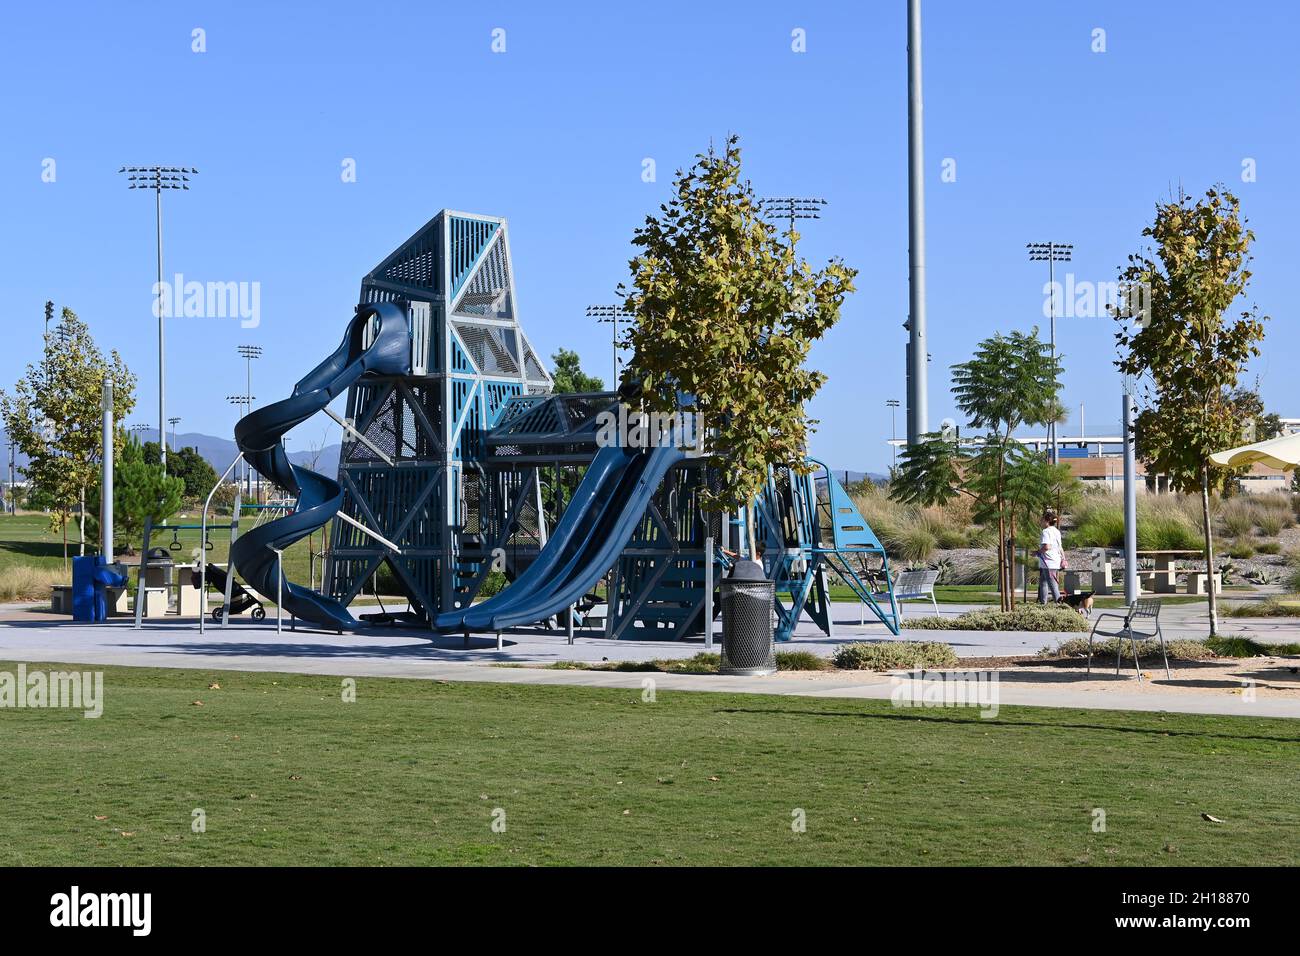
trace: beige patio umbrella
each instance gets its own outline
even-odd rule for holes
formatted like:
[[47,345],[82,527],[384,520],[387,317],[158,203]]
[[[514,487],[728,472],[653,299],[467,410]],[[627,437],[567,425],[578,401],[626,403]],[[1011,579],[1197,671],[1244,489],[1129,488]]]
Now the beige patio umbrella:
[[1209,459],[1216,464],[1229,467],[1238,467],[1253,464],[1258,462],[1282,470],[1289,470],[1300,466],[1300,433],[1280,436],[1212,454]]

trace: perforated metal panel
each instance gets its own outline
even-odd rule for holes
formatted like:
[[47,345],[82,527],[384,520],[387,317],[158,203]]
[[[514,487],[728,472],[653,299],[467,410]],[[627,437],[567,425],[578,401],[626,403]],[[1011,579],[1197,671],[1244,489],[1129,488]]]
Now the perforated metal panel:
[[549,376],[544,369],[530,346],[525,345],[524,367],[526,377],[531,380],[544,380],[549,381]]
[[767,580],[750,581],[727,578],[721,582],[720,597],[723,626],[721,671],[725,673],[750,676],[770,674],[776,670],[774,635],[774,582]]
[[465,322],[452,321],[457,335],[464,344],[465,350],[479,372],[486,375],[502,375],[517,376],[519,372],[519,363],[513,351],[513,331],[500,327],[475,325]]
[[509,268],[505,243],[497,239],[484,254],[456,305],[455,314],[503,319],[513,318],[513,305],[510,289]]

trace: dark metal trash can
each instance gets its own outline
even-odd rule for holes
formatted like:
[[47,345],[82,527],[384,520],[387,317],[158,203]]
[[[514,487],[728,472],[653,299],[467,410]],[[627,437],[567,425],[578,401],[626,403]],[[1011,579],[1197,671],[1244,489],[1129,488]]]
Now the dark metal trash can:
[[761,567],[754,561],[738,561],[729,576],[720,580],[720,597],[722,620],[722,645],[720,673],[743,676],[763,676],[776,672],[773,619],[775,583],[765,577]]

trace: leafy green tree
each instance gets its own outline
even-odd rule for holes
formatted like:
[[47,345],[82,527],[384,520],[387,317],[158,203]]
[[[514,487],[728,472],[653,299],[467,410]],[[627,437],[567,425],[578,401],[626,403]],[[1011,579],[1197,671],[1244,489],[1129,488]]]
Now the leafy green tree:
[[1014,607],[1013,568],[1016,518],[1047,504],[1063,476],[1059,469],[1052,469],[1043,454],[1030,450],[1013,437],[1017,427],[1045,424],[1061,412],[1056,393],[1061,363],[1034,331],[998,334],[981,342],[970,361],[952,366],[953,396],[973,429],[987,430],[975,454],[963,455],[956,442],[934,435],[905,449],[899,465],[899,479],[891,484],[891,498],[917,504],[941,504],[964,492],[976,500],[976,520],[998,526],[999,590],[1003,609]]
[[580,367],[580,357],[576,352],[561,348],[552,355],[554,365],[553,378],[553,392],[561,394],[599,392],[605,390],[602,378],[586,374]]
[[[1120,325],[1116,338],[1121,354],[1116,366],[1134,381],[1139,410],[1135,424],[1136,450],[1152,470],[1167,475],[1173,488],[1201,493],[1206,568],[1215,567],[1209,495],[1233,474],[1212,464],[1209,455],[1241,443],[1241,422],[1231,396],[1249,359],[1258,355],[1266,318],[1253,307],[1230,319],[1227,314],[1247,288],[1251,277],[1249,248],[1254,238],[1241,214],[1239,201],[1232,194],[1213,187],[1197,202],[1186,195],[1156,205],[1154,224],[1142,231],[1155,245],[1129,257],[1129,264],[1119,273],[1122,283],[1147,290],[1146,312],[1136,324],[1131,309],[1117,314]],[[1211,636],[1218,633],[1217,596],[1211,588],[1208,597]]]
[[184,479],[165,473],[160,463],[147,462],[142,446],[133,438],[125,444],[114,474],[114,511],[115,523],[128,543],[141,537],[146,519],[151,518],[155,526],[172,515],[180,508],[185,488]]
[[46,335],[40,365],[30,365],[10,394],[0,389],[0,410],[7,433],[29,460],[22,471],[50,507],[52,529],[62,534],[65,568],[68,555],[67,525],[79,506],[84,519],[87,492],[96,479],[102,455],[102,386],[105,375],[111,375],[114,385],[114,416],[119,422],[133,410],[135,379],[115,350],[107,358],[97,348],[87,325],[72,310],[64,307],[59,325]]
[[1267,440],[1279,436],[1283,433],[1283,426],[1280,416],[1276,413],[1267,413],[1262,399],[1257,388],[1247,388],[1241,387],[1231,390],[1226,397],[1226,401],[1232,406],[1235,419],[1243,426],[1242,435],[1243,442],[1248,443]]
[[184,497],[189,498],[205,498],[217,482],[219,476],[209,462],[193,446],[169,451],[167,472],[181,478],[184,484]]
[[693,411],[707,430],[705,447],[720,477],[720,488],[703,493],[702,503],[708,510],[744,509],[755,499],[772,464],[804,465],[808,433],[816,424],[805,408],[825,380],[824,374],[803,367],[811,347],[839,318],[843,298],[852,291],[856,271],[835,260],[815,272],[796,252],[797,232],[784,235],[764,218],[750,183],[741,179],[741,153],[737,137],[730,136],[723,151],[698,155],[691,169],[677,172],[670,201],[633,234],[639,254],[630,261],[631,285],[625,304],[637,320],[623,341],[635,351],[625,376],[639,382],[642,409],[652,412]]
[[889,497],[900,502],[924,507],[945,503],[963,492],[965,461],[956,443],[938,433],[928,433],[917,443],[904,447],[901,459],[891,475],[889,486]]

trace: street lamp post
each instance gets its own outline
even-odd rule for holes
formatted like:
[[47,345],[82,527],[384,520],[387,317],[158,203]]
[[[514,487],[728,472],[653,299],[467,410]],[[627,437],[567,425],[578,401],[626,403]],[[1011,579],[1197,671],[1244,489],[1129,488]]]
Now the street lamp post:
[[[1048,242],[1027,243],[1030,261],[1045,261],[1049,262],[1050,340],[1050,351],[1054,364],[1056,357],[1056,338],[1055,333],[1056,323],[1054,268],[1055,262],[1072,262],[1073,244]],[[1057,440],[1056,421],[1051,421],[1048,426],[1049,436],[1050,459],[1053,464],[1059,463],[1059,450]]]
[[155,192],[156,214],[157,285],[155,291],[155,305],[158,315],[158,353],[159,387],[158,424],[160,440],[162,468],[166,471],[165,357],[164,340],[164,311],[162,307],[163,261],[161,193],[165,190],[188,190],[190,177],[197,174],[198,170],[192,167],[154,166],[123,166],[118,172],[128,174],[129,189],[151,189]]
[[613,390],[617,391],[620,383],[619,332],[620,320],[632,321],[634,313],[627,310],[620,304],[588,305],[585,313],[588,318],[595,318],[598,322],[607,323],[612,323],[613,331]]
[[177,444],[176,429],[176,425],[181,421],[180,417],[173,416],[168,419],[168,423],[172,428],[172,435],[171,450],[175,453]]

